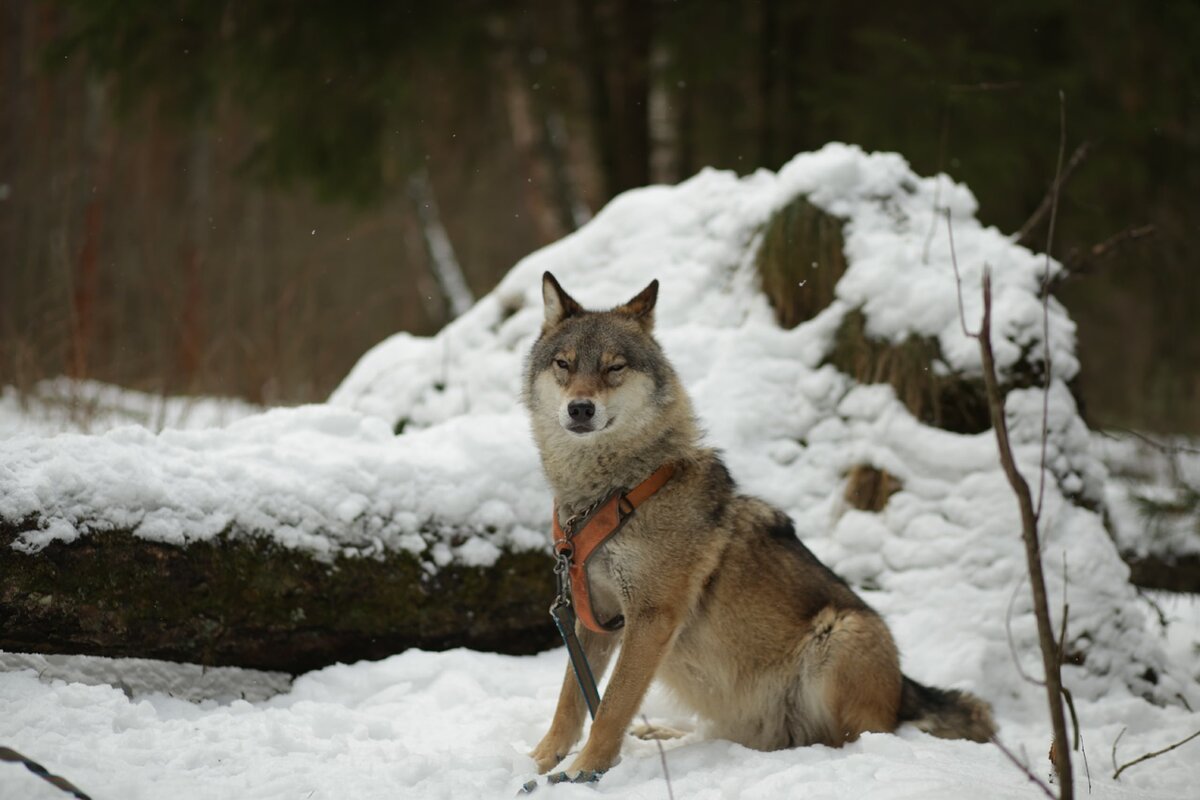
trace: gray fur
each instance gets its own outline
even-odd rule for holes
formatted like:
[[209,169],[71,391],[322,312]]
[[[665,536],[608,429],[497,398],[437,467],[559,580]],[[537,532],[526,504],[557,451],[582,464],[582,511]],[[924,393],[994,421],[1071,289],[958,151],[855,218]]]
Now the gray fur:
[[[560,524],[617,488],[632,489],[665,462],[675,465],[675,474],[588,563],[593,607],[601,620],[623,615],[626,628],[613,636],[577,629],[597,679],[603,674],[620,640],[621,652],[588,740],[570,769],[603,771],[616,762],[622,739],[652,678],[657,678],[709,723],[713,734],[764,750],[816,743],[839,745],[866,731],[891,731],[905,718],[936,734],[973,738],[995,729],[985,702],[964,693],[925,689],[901,676],[895,643],[882,619],[798,540],[788,517],[762,500],[740,494],[718,454],[700,444],[700,433],[688,395],[651,333],[657,281],[624,305],[602,312],[586,311],[547,273],[543,283],[547,322],[526,363],[525,400],[544,468],[556,498]],[[585,713],[582,696],[568,667],[552,727],[532,754],[543,772],[554,766],[580,737]],[[596,425],[584,431],[565,412],[572,401],[594,403]]]

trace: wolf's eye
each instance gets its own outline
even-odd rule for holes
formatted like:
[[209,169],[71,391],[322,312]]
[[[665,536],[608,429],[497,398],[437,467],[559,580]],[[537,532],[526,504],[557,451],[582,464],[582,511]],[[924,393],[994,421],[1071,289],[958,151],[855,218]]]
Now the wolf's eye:
[[562,359],[556,359],[555,364],[561,369],[566,370],[569,368],[569,364],[566,360]]
[[608,373],[617,373],[625,369],[626,365],[624,364],[615,364],[608,367]]

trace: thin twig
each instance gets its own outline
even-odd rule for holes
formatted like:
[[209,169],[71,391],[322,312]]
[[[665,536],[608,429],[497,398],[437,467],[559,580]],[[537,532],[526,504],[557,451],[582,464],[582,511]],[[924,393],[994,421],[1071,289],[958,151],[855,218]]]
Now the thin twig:
[[962,283],[957,261],[953,235],[952,217],[950,209],[944,210],[947,223],[950,251],[951,260],[955,276],[960,324],[965,337],[979,339],[979,334],[970,332],[967,327],[962,292]]
[[[665,751],[660,740],[656,738],[655,742],[659,751],[660,758],[662,769],[667,786],[668,796],[669,800],[674,800],[672,785],[665,755]],[[642,719],[647,728],[651,727],[646,715],[642,715]]]
[[[1198,730],[1186,738],[1161,750],[1146,754],[1123,765],[1114,772],[1113,779],[1117,780],[1122,772],[1126,769],[1139,763],[1164,754],[1173,750],[1200,736],[1200,730]],[[1114,742],[1113,751],[1115,766],[1115,758],[1116,742]]]
[[1068,273],[1079,275],[1087,272],[1084,268],[1089,264],[1111,255],[1126,244],[1155,235],[1157,231],[1156,226],[1151,223],[1139,226],[1131,226],[1082,251],[1077,248],[1072,248],[1062,262]]
[[949,114],[950,101],[948,97],[944,102],[943,107],[942,125],[939,140],[937,171],[935,177],[935,191],[933,201],[933,211],[930,227],[923,248],[922,264],[928,264],[930,249],[936,230],[936,224],[940,209],[940,199],[944,169],[944,156],[948,140]]
[[1057,800],[1050,788],[1007,748],[1002,744],[997,736],[994,735],[990,737],[990,741],[999,748],[1004,755],[1027,776],[1029,780],[1037,785],[1043,792],[1048,797],[1052,800]]
[[[1200,449],[1177,445],[1166,444],[1158,441],[1131,429],[1125,428],[1112,428],[1111,430],[1132,436],[1138,439],[1165,454],[1173,454],[1184,453],[1192,455],[1200,455]],[[1104,435],[1112,436],[1111,432]]]
[[1049,338],[1049,307],[1051,254],[1056,223],[1062,179],[1063,159],[1066,141],[1065,94],[1059,89],[1060,137],[1049,223],[1045,253],[1044,271],[1041,289],[1043,320],[1044,386],[1038,498],[1035,509],[1035,520],[1039,518],[1043,507],[1048,441],[1048,426],[1049,396],[1052,380],[1052,368]]
[[[1033,230],[1040,224],[1042,220],[1051,210],[1051,206],[1054,201],[1054,194],[1058,191],[1058,187],[1065,183],[1071,176],[1074,171],[1083,161],[1089,153],[1091,146],[1090,142],[1084,141],[1075,150],[1065,166],[1061,169],[1062,177],[1053,184],[1035,211],[1019,230],[1015,238],[1016,244],[1028,245]],[[1059,162],[1061,164],[1061,156]]]
[[[985,386],[993,428],[996,436],[1002,468],[1018,500],[1035,616],[1042,655],[1048,703],[1054,739],[1060,742],[1066,741],[1066,724],[1063,709],[1061,676],[1058,660],[1058,648],[1053,635],[1040,556],[1038,530],[1029,486],[1017,468],[1011,446],[991,343],[991,321],[992,303],[990,270],[985,269],[983,276],[983,319],[979,339]],[[1060,787],[1060,800],[1070,800],[1074,797],[1069,748],[1060,747],[1055,750],[1054,765]]]
[[[1073,749],[1082,752],[1088,784],[1089,794],[1091,789],[1090,767],[1083,742],[1080,724],[1071,692],[1064,684],[1062,688],[1062,693],[1069,712],[1073,731]],[[1063,552],[1063,594],[1060,633],[1058,640],[1058,660],[1060,668],[1065,663],[1067,635],[1069,612],[1069,604],[1067,600],[1068,574],[1067,553]]]
[[1012,612],[1015,600],[1021,589],[1027,576],[1023,575],[1015,586],[1010,598],[1006,611],[1005,620],[1005,631],[1011,657],[1020,677],[1027,682],[1040,687],[1045,685],[1044,681],[1034,678],[1025,671],[1020,661],[1011,627]]
[[1127,729],[1127,727],[1123,727],[1121,731],[1118,734],[1113,743],[1111,751],[1111,759],[1114,770],[1117,770],[1116,753],[1117,747],[1120,741]]

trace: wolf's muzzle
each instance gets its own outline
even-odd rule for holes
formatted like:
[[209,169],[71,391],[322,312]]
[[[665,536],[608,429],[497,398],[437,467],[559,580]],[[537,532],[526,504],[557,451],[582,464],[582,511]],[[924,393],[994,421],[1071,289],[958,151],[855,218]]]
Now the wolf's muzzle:
[[571,401],[568,405],[567,411],[571,421],[567,427],[569,431],[581,433],[593,430],[593,420],[596,410],[594,403],[588,399],[579,401]]

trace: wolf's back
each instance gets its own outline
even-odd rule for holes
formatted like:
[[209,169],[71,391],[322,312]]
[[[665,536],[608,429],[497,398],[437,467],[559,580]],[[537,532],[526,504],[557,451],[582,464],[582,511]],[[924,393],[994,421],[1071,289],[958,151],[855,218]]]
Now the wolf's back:
[[956,690],[948,690],[922,685],[904,675],[899,713],[899,721],[913,722],[919,729],[941,738],[967,739],[978,742],[986,742],[997,732],[989,704],[972,694]]

